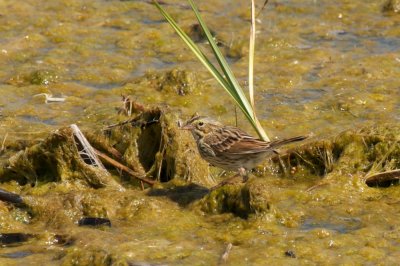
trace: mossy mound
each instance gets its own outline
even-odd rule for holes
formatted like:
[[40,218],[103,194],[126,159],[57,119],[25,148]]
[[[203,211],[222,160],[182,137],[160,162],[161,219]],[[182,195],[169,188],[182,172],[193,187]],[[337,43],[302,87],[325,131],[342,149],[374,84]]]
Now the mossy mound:
[[40,69],[38,70],[34,70],[28,73],[19,74],[15,76],[9,78],[7,81],[8,84],[20,86],[31,85],[47,85],[51,84],[56,83],[60,80],[60,76],[54,70],[50,69]]
[[[400,142],[400,125],[384,125],[374,127],[346,131],[333,138],[327,140],[312,142],[306,144],[289,151],[286,155],[281,156],[279,161],[280,169],[279,173],[287,175],[295,175],[296,173],[306,171],[308,176],[315,176],[324,177],[329,174],[358,174],[361,176],[378,172],[382,172],[400,168]],[[273,162],[277,165],[278,161],[276,157]],[[294,173],[289,170],[296,169]]]
[[[189,26],[184,29],[185,33],[195,42],[199,43],[200,42],[207,42],[207,38],[205,33],[202,28],[198,23],[197,23]],[[216,33],[212,30],[210,30],[210,32],[214,39],[216,38]]]
[[202,82],[199,81],[194,73],[189,71],[178,69],[173,69],[166,72],[148,72],[143,76],[128,82],[136,86],[143,86],[147,88],[153,88],[158,91],[168,94],[181,95],[185,95],[190,94],[196,91],[201,91],[201,87],[204,86]]
[[[158,184],[146,193],[147,196],[166,196],[184,207],[190,206],[209,214],[228,213],[244,218],[254,214],[269,212],[274,204],[272,198],[274,191],[270,190],[266,180],[270,176],[298,180],[314,180],[317,185],[319,180],[340,182],[338,178],[348,175],[360,177],[360,183],[366,186],[365,182],[372,174],[390,172],[391,179],[385,178],[383,183],[375,182],[366,182],[370,185],[387,186],[399,181],[396,169],[400,169],[400,125],[387,125],[346,131],[333,138],[322,140],[310,140],[267,161],[262,170],[254,173],[267,178],[251,178],[246,184],[240,183],[224,186],[213,191],[206,189],[216,184],[210,178],[208,164],[200,158],[194,141],[190,133],[179,129],[177,115],[167,108],[149,107],[134,103],[125,102],[124,108],[131,106],[128,119],[123,122],[110,126],[102,132],[91,132],[85,134],[93,147],[118,161],[132,170],[127,174],[116,169],[114,164],[106,160],[104,169],[92,165],[83,158],[70,127],[59,129],[43,141],[19,152],[10,158],[0,173],[0,182],[16,182],[23,186],[31,184],[32,188],[25,189],[24,202],[28,207],[29,213],[36,217],[43,213],[47,216],[67,217],[74,221],[83,216],[106,217],[113,207],[108,207],[101,200],[94,198],[87,200],[81,197],[76,198],[80,191],[88,191],[93,194],[98,188],[103,188],[121,191],[125,188],[137,188],[142,185],[139,176]],[[55,208],[47,208],[48,201],[35,198],[43,195],[53,198]],[[57,215],[58,209],[68,210],[69,214]],[[66,197],[69,190],[74,196],[70,198]],[[49,188],[54,186],[55,190]]]
[[388,0],[383,4],[382,9],[382,11],[386,13],[400,13],[400,1],[398,0]]
[[115,186],[119,186],[111,176],[103,169],[96,167],[85,162],[80,155],[74,139],[73,131],[69,126],[58,130],[53,133],[43,141],[39,143],[20,151],[10,158],[0,173],[0,181],[5,182],[15,180],[22,185],[28,184],[35,185],[51,182],[72,183],[79,183],[82,185],[96,188],[103,187],[107,185]]
[[[105,131],[108,145],[113,147],[120,153],[124,163],[137,172],[159,182],[167,182],[175,179],[179,179],[183,181],[209,185],[208,176],[208,164],[201,159],[196,150],[197,149],[189,132],[179,129],[178,124],[178,118],[176,114],[167,110],[158,108],[144,108],[144,111],[133,114],[133,118],[126,121],[123,125],[110,128]],[[98,145],[99,141],[93,140],[93,137],[89,137],[94,146],[102,149]]]
[[[269,160],[257,174],[267,178],[271,176],[301,180],[307,179],[315,180],[318,187],[318,181],[327,182],[338,182],[339,177],[357,175],[365,186],[372,184],[385,187],[399,182],[398,171],[393,171],[400,168],[400,125],[385,125],[371,128],[366,128],[346,131],[333,138],[315,141],[311,140],[303,144]],[[268,189],[264,178],[254,178],[245,184],[239,183],[226,185],[209,193],[199,202],[195,206],[205,212],[213,214],[230,212],[240,217],[246,218],[251,214],[268,212],[273,204],[270,199],[274,192]],[[388,174],[381,183],[377,181],[365,183],[369,176],[383,172]]]
[[212,191],[208,194],[200,201],[195,204],[198,207],[204,212],[212,214],[226,213],[228,212],[243,218],[248,218],[249,215],[259,213],[268,212],[270,208],[269,190],[261,180],[262,179],[251,179],[245,184],[240,183],[227,185]]
[[[178,119],[174,113],[158,108],[147,108],[143,107],[140,111],[134,112],[130,118],[124,122],[108,128],[102,132],[89,132],[84,134],[94,148],[112,157],[131,169],[135,175],[160,182],[167,182],[176,178],[201,184],[209,185],[207,163],[200,159],[190,133],[180,130],[177,123]],[[15,180],[22,185],[29,184],[33,186],[50,182],[73,183],[78,185],[96,188],[107,186],[119,187],[123,184],[138,185],[138,181],[130,182],[136,178],[114,170],[116,166],[104,161],[107,169],[95,167],[83,156],[81,149],[77,144],[71,127],[65,127],[54,132],[43,141],[24,149],[11,156],[3,166],[0,175],[0,182]]]

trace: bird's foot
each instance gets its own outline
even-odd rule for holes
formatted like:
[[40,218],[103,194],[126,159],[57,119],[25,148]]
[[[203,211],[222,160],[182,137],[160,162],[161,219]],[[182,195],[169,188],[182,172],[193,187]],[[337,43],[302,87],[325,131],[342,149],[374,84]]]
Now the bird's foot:
[[238,183],[238,180],[241,176],[242,180],[242,183],[246,183],[248,181],[249,177],[245,168],[242,167],[238,169],[238,173],[235,175],[224,180],[215,186],[210,189],[212,191],[225,185],[230,184]]
[[239,174],[242,178],[242,183],[246,183],[248,181],[249,177],[247,172],[245,168],[242,167],[238,169],[238,172]]

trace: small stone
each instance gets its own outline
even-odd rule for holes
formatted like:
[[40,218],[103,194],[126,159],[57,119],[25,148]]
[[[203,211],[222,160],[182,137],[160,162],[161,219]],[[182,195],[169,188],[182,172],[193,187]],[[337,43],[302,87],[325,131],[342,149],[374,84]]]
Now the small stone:
[[79,226],[106,226],[111,227],[111,221],[107,218],[89,217],[85,217],[81,219],[80,219],[78,223]]
[[3,245],[8,245],[15,244],[23,242],[25,242],[31,238],[32,236],[31,234],[19,233],[0,233],[0,244]]
[[296,258],[296,255],[294,251],[290,250],[284,252],[285,256],[292,258]]

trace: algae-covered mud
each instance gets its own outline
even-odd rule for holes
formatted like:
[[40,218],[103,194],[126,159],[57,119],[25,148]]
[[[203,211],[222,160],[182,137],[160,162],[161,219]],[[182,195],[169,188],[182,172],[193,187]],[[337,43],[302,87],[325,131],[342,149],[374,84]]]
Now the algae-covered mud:
[[[234,173],[224,173],[201,160],[191,135],[178,129],[178,120],[188,118],[194,113],[211,116],[227,124],[235,125],[235,108],[232,102],[175,34],[150,1],[37,1],[14,1],[2,0],[0,7],[0,265],[337,265],[395,265],[400,259],[399,169],[400,165],[400,8],[397,0],[367,1],[271,1],[258,17],[255,65],[256,106],[261,124],[272,138],[309,134],[313,136],[302,143],[283,148],[278,156],[268,159],[252,172],[248,182],[227,185],[211,192],[210,188]],[[242,85],[246,87],[250,3],[246,1],[208,1],[199,1],[199,8]],[[186,1],[164,1],[165,7],[192,38],[205,49],[207,44]],[[101,167],[92,163],[70,124],[77,124],[102,163]],[[251,128],[238,111],[238,126],[252,133]]]

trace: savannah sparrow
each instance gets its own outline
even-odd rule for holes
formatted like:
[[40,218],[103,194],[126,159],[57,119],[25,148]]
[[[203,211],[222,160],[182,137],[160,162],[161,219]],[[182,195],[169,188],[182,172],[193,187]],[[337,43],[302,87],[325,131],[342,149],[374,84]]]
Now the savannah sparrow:
[[[195,116],[185,122],[181,129],[190,130],[196,142],[201,157],[211,164],[225,170],[237,171],[245,183],[248,179],[247,172],[259,164],[269,155],[276,153],[275,149],[279,146],[293,142],[304,140],[308,136],[299,136],[287,139],[266,142],[262,140],[254,138],[239,128],[231,126],[226,126],[210,118],[202,116]],[[219,186],[228,183],[223,181]]]

